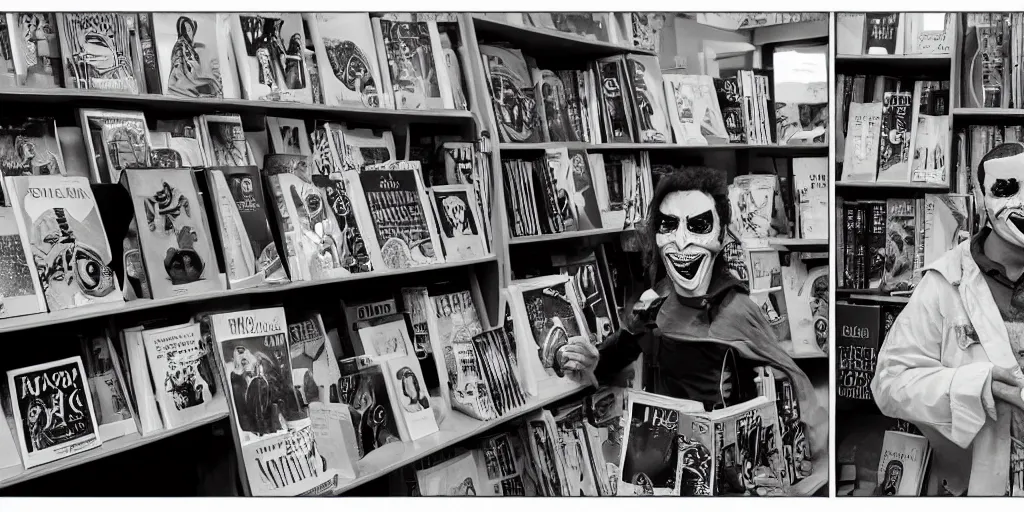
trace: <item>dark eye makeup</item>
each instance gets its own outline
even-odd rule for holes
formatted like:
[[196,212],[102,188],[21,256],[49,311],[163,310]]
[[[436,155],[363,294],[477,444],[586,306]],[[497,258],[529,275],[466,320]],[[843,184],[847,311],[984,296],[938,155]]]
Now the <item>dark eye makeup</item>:
[[990,188],[990,192],[993,197],[1001,198],[1010,197],[1016,195],[1019,191],[1020,186],[1018,181],[1014,178],[1008,179],[996,179]]
[[712,232],[714,221],[714,216],[712,210],[708,210],[693,217],[687,217],[687,228],[691,233],[700,234],[708,234]]
[[679,227],[679,220],[677,217],[661,214],[659,217],[657,225],[658,233],[663,234],[674,232]]

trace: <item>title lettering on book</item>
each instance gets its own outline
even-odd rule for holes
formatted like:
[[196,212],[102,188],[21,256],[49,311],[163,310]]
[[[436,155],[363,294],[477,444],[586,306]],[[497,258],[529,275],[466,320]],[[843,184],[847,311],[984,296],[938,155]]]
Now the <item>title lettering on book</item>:
[[652,427],[661,428],[672,431],[677,430],[679,415],[678,411],[656,407],[649,407],[645,416],[645,421],[650,420]]
[[922,460],[922,453],[920,449],[912,445],[908,445],[903,447],[906,450],[895,450],[887,449],[883,451],[881,459],[886,461],[893,460],[898,460],[905,463],[917,463]]
[[871,33],[871,38],[880,40],[891,39],[895,38],[895,29],[896,27],[898,14],[893,14],[880,18],[872,24]]
[[395,307],[393,302],[389,300],[373,303],[361,305],[356,308],[356,320],[365,320],[390,315],[395,313]]
[[438,318],[445,318],[455,315],[459,315],[474,307],[472,301],[472,297],[468,291],[463,291],[434,297],[434,312]]
[[293,345],[316,341],[323,337],[317,323],[314,319],[308,319],[297,323],[289,324],[289,340]]
[[27,188],[26,192],[28,196],[34,199],[91,199],[91,193],[84,188],[80,187],[70,187],[31,187]]
[[34,438],[38,436],[48,437],[51,445],[67,443],[74,441],[83,436],[93,433],[94,428],[86,394],[84,378],[77,362],[68,362],[48,368],[24,373],[15,377],[13,394],[12,398],[16,400],[22,415],[27,415],[33,403],[42,403],[47,418],[54,420],[60,418],[60,422],[50,421],[43,425],[41,432],[26,432],[26,436]]
[[[840,345],[838,353],[838,396],[842,398],[861,400],[872,400],[870,385],[877,363],[877,351],[872,347],[849,345]],[[867,337],[867,328],[853,326],[844,326],[842,335],[848,338]]]
[[269,321],[265,320],[259,320],[251,315],[244,315],[229,318],[227,322],[229,329],[229,333],[233,336],[247,336],[271,334],[280,332],[282,330],[278,319],[275,318]]
[[322,464],[313,439],[312,432],[309,426],[298,430],[293,431],[282,437],[256,449],[255,460],[261,482],[276,490],[292,485],[301,483],[319,476]]

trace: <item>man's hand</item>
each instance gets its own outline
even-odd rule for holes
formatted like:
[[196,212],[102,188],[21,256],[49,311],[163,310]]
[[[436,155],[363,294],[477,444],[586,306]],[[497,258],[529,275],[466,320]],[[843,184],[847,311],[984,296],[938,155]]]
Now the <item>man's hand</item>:
[[992,392],[994,397],[1015,407],[1024,412],[1024,397],[1021,396],[1021,391],[1024,386],[1024,374],[1019,367],[1010,369],[994,366],[992,372]]
[[600,355],[598,351],[591,343],[585,342],[572,342],[559,349],[558,356],[560,367],[568,371],[579,372],[596,368]]

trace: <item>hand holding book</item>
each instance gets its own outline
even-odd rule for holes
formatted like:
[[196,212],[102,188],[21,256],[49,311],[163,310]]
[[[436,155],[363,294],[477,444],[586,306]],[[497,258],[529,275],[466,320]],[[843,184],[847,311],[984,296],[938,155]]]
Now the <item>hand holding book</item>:
[[1010,369],[994,366],[992,370],[992,393],[995,398],[1024,411],[1024,374],[1020,367]]
[[597,349],[592,343],[586,342],[570,342],[558,350],[558,361],[559,367],[569,371],[578,372],[582,372],[596,368],[600,355]]

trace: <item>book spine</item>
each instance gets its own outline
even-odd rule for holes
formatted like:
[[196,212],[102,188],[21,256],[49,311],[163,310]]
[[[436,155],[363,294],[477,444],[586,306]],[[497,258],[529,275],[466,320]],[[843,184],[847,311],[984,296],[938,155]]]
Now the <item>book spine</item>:
[[144,71],[144,76],[146,88],[151,94],[163,94],[163,88],[160,76],[154,38],[153,14],[150,13],[138,12],[139,28],[139,35]]
[[869,253],[869,288],[878,288],[881,284],[884,268],[885,243],[886,225],[886,209],[884,201],[876,203],[872,203],[870,240],[868,249]]
[[857,206],[856,202],[844,202],[844,224],[845,232],[844,237],[846,244],[844,253],[845,265],[845,283],[847,287],[857,288],[857,281],[855,277],[856,269],[854,258],[856,248],[857,240],[855,235],[856,231],[856,210]]

